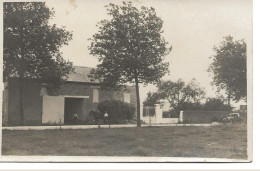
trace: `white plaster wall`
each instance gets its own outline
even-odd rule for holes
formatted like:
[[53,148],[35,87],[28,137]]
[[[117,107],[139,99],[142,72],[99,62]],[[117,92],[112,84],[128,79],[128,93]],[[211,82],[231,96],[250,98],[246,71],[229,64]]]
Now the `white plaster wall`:
[[[148,117],[142,117],[142,121],[146,123],[147,124],[149,124],[150,122],[150,118]],[[151,123],[151,124],[158,123],[156,121],[156,117],[151,117]]]
[[[179,122],[179,118],[161,118],[159,119],[155,117],[151,117],[151,125],[152,124],[165,124],[170,123],[168,124],[173,123],[177,123]],[[149,124],[150,122],[150,121],[149,117],[143,117],[142,120],[144,122],[147,124]]]
[[58,124],[61,122],[62,125],[64,122],[64,97],[60,96],[50,96],[44,95],[43,98],[43,106],[42,123],[45,124]]
[[180,118],[160,118],[159,121],[158,119],[156,123],[178,123],[179,119]]
[[183,115],[184,111],[180,111],[179,121],[182,122],[183,122]]
[[130,103],[130,93],[125,93],[123,94],[124,98],[124,102],[129,103]]
[[93,102],[99,102],[99,89],[95,88],[94,90],[93,88]]

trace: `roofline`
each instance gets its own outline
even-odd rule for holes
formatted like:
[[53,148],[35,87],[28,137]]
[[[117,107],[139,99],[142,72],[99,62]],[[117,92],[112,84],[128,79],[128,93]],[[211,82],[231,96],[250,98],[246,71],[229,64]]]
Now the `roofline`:
[[[97,85],[104,85],[106,84],[102,82],[96,83],[98,82],[85,82],[75,81],[71,81],[65,80],[64,83],[75,83],[82,84]],[[32,78],[22,78],[25,80],[35,81],[39,82],[44,83],[44,80]],[[5,81],[2,82],[8,82],[9,79],[19,80],[21,78],[15,77],[10,77]],[[135,85],[130,85],[132,86],[128,85],[123,85],[121,86],[131,87],[135,87]]]
[[86,84],[100,85],[104,84],[103,83],[89,82],[73,81],[65,81],[65,83],[73,83]]

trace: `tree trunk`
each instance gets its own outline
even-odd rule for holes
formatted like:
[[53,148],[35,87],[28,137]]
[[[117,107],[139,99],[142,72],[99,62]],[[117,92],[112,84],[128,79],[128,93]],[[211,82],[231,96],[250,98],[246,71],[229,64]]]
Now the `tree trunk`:
[[[20,111],[20,124],[23,125],[24,125],[24,105],[23,101],[24,97],[23,99],[24,94],[23,90],[24,82],[24,53],[25,55],[24,50],[24,42],[23,27],[21,24],[19,29],[20,39],[20,45],[21,49],[20,68],[19,73],[20,83],[19,87],[20,89],[19,93],[20,99],[19,103]],[[21,2],[20,6],[21,10],[21,17],[23,20],[23,5]]]
[[136,101],[137,105],[137,127],[141,127],[140,112],[140,100],[139,91],[139,87],[138,82],[139,84],[137,73],[137,71],[135,71],[135,79],[136,91],[136,95],[137,103]]
[[231,106],[230,102],[231,98],[230,92],[229,90],[228,99],[228,106],[230,112],[231,110]]
[[19,105],[20,119],[20,125],[24,125],[24,110],[23,97],[23,93],[24,95],[23,90],[23,82],[24,84],[23,79],[24,78],[20,77],[20,83],[19,87],[20,89],[19,94],[20,92],[19,97],[20,97],[19,101]]
[[228,96],[228,103],[229,111],[231,111],[231,106],[230,102],[231,98],[231,90],[232,84],[231,83],[232,75],[232,71],[230,67],[230,78],[229,83]]

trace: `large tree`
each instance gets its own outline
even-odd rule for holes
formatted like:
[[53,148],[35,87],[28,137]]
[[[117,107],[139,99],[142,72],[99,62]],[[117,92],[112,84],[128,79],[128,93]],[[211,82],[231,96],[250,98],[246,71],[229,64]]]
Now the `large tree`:
[[155,83],[168,72],[168,63],[163,61],[165,55],[166,55],[171,51],[171,47],[168,47],[167,43],[162,35],[163,31],[162,29],[163,23],[162,19],[158,17],[154,8],[142,7],[139,9],[133,6],[131,2],[123,2],[122,5],[109,4],[107,7],[108,14],[112,19],[99,21],[99,31],[93,35],[92,42],[90,48],[91,54],[98,57],[98,58],[101,63],[97,66],[97,70],[95,71],[95,75],[100,78],[102,77],[107,85],[123,85],[127,83],[135,83],[137,100],[137,126],[141,127],[140,116],[140,108],[139,85],[141,83]]
[[54,11],[46,6],[44,2],[5,2],[3,15],[4,21],[4,47],[3,51],[4,53],[3,57],[4,65],[4,80],[8,79],[8,77],[16,77],[20,79],[20,105],[21,125],[24,121],[23,96],[23,85],[25,79],[39,79],[44,81],[49,86],[46,88],[56,88],[66,79],[66,75],[72,70],[73,70],[72,63],[64,60],[60,51],[59,50],[62,45],[67,44],[72,39],[72,34],[64,29],[58,28],[54,25],[50,25],[48,22],[54,15]]
[[246,44],[244,40],[234,40],[234,38],[230,36],[226,36],[217,48],[215,45],[213,49],[215,51],[215,55],[212,56],[213,61],[209,67],[208,71],[213,73],[213,84],[217,86],[218,91],[225,90],[227,95],[228,100],[228,104],[230,107],[230,100],[232,99],[236,101],[242,100],[246,101],[247,93],[247,71],[246,62],[247,58],[246,51]]

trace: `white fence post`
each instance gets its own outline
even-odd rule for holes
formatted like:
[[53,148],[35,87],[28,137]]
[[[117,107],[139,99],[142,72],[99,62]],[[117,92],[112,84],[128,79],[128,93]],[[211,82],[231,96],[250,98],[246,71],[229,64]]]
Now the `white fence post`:
[[156,119],[156,123],[160,123],[160,122],[162,118],[162,109],[160,108],[160,104],[155,104],[155,111]]
[[180,111],[179,121],[182,122],[183,122],[183,111]]

